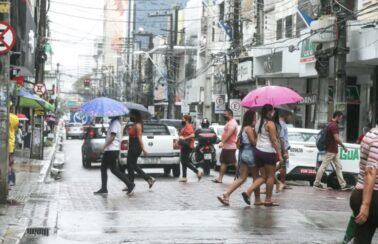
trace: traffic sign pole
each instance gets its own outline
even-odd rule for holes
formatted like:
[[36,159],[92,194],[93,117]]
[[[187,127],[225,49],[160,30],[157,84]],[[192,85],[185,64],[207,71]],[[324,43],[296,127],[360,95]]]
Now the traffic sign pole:
[[[10,61],[9,51],[0,55],[0,204],[4,204],[7,202],[8,190],[8,158],[9,150],[8,152],[9,124],[9,59]],[[9,22],[9,13],[4,13],[0,15],[1,19]],[[8,1],[0,1],[0,3],[8,3]]]

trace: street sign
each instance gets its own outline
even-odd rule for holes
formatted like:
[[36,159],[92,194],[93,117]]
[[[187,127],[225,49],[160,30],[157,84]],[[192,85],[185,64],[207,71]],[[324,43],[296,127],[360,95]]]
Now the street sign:
[[84,113],[80,111],[76,111],[78,112],[71,113],[71,117],[70,121],[75,123],[88,124],[91,122],[91,118],[89,116]]
[[13,27],[8,23],[4,21],[0,21],[0,55],[6,54],[7,53],[12,50],[16,42],[16,33]]
[[41,96],[45,94],[46,92],[46,86],[42,83],[37,83],[36,85],[35,83],[33,90],[35,94]]
[[235,119],[240,120],[241,118],[241,106],[240,104],[241,100],[239,99],[230,99],[230,108],[233,112],[233,114]]
[[224,112],[226,109],[226,95],[222,94],[218,94],[220,95],[215,95],[215,112],[216,114],[220,114],[224,113]]
[[66,106],[70,108],[75,107],[77,106],[77,102],[75,101],[69,100],[71,101],[67,101]]
[[0,13],[5,13],[5,14],[10,12],[10,6],[9,2],[4,2],[0,3]]

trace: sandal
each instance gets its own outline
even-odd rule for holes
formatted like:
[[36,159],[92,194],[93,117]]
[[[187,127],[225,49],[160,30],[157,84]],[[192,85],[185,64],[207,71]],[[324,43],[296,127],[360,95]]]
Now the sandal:
[[264,205],[265,207],[269,207],[280,206],[280,204],[276,202],[265,202]]
[[212,182],[217,183],[221,183],[223,182],[218,180],[218,179],[215,179],[211,180]]
[[257,206],[262,206],[266,203],[262,202],[255,202],[254,205]]
[[251,204],[250,200],[246,192],[242,192],[242,194],[241,194],[245,203],[248,205],[252,205]]
[[291,186],[285,185],[284,185],[283,189],[293,189]]
[[180,179],[179,182],[182,183],[187,183],[187,179]]
[[223,197],[219,196],[216,198],[225,206],[229,206],[230,204],[229,203],[229,199],[227,199],[223,196],[225,195],[221,196]]

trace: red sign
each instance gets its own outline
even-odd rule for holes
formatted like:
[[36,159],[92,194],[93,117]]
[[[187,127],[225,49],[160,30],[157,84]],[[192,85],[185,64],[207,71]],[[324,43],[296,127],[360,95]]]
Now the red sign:
[[7,53],[12,50],[16,42],[16,33],[12,26],[8,23],[4,21],[0,21],[0,55],[6,54]]
[[45,94],[46,92],[46,86],[42,83],[37,83],[36,85],[35,83],[33,90],[35,94],[41,96]]
[[15,84],[22,87],[24,84],[25,78],[24,76],[17,76],[15,77],[14,77],[11,79],[17,83]]

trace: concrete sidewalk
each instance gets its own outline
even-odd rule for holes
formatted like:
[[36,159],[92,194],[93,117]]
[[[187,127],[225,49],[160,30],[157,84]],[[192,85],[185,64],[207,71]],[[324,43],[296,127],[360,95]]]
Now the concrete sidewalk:
[[22,153],[18,151],[15,154],[15,164],[14,166],[16,174],[16,185],[11,188],[9,192],[8,201],[8,205],[0,205],[0,243],[18,243],[22,238],[27,228],[29,221],[28,217],[24,214],[26,205],[31,195],[39,189],[44,183],[48,175],[49,170],[54,160],[56,151],[57,143],[55,143],[50,147],[46,147],[44,153],[44,160],[38,160],[27,158],[27,152]]

